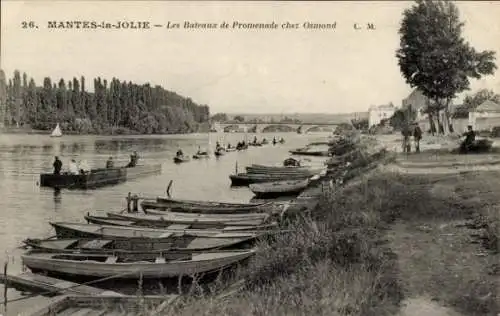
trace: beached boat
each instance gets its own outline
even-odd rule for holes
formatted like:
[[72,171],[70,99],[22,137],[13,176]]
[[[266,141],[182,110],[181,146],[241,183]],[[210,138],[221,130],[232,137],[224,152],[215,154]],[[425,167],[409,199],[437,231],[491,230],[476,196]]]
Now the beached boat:
[[163,203],[171,203],[187,205],[192,205],[212,207],[220,207],[218,208],[227,207],[244,207],[242,208],[251,207],[257,207],[266,206],[270,203],[265,202],[253,203],[236,203],[228,202],[210,201],[198,200],[180,199],[176,199],[164,197],[157,197],[156,200]]
[[[183,231],[187,229],[200,229],[200,227],[206,227],[205,225],[189,224],[173,224],[166,222],[156,222],[136,220],[131,220],[112,218],[105,216],[85,215],[84,217],[87,222],[92,224],[116,226],[142,227],[157,228],[163,228],[172,231]],[[255,231],[270,230],[276,228],[277,223],[271,223],[255,226],[236,226],[220,224],[222,225],[211,225],[210,228],[225,231]],[[161,211],[157,211],[161,214]]]
[[230,175],[231,185],[236,186],[245,186],[254,183],[272,182],[276,181],[305,179],[311,176],[302,174],[276,174],[272,175],[264,174],[256,174],[240,173],[236,175]]
[[227,205],[223,203],[205,204],[178,203],[166,201],[145,200],[141,202],[141,207],[144,212],[151,210],[161,210],[166,211],[166,210],[185,213],[220,214],[252,213],[255,212],[267,212],[274,207],[271,203],[256,205]]
[[116,251],[142,253],[156,251],[195,251],[212,249],[216,248],[218,249],[232,246],[243,243],[253,238],[245,237],[224,238],[208,237],[197,237],[189,238],[174,235],[169,239],[154,240],[102,239],[80,238],[46,239],[27,239],[23,241],[25,245],[35,249],[43,249],[47,251],[73,252],[78,251],[87,251],[109,253]]
[[122,219],[156,224],[160,223],[171,224],[184,224],[196,226],[193,228],[209,228],[215,226],[257,226],[263,224],[269,218],[269,214],[263,213],[237,214],[208,214],[190,213],[168,212],[161,211],[147,210],[148,214],[136,213],[107,213],[108,217],[116,219]]
[[161,164],[157,164],[153,165],[141,165],[128,168],[126,167],[112,168],[92,169],[89,173],[76,175],[72,174],[58,174],[46,173],[40,175],[40,186],[57,188],[80,189],[86,189],[102,187],[102,186],[118,184],[132,179],[161,173]]
[[160,229],[140,227],[117,226],[113,226],[79,223],[49,222],[55,229],[57,238],[93,238],[116,239],[144,239],[149,240],[153,239],[160,240],[164,239],[167,240],[171,239],[173,235],[189,237],[204,237],[227,238],[255,238],[259,235],[252,231],[228,231],[213,229]]
[[306,189],[309,183],[309,178],[304,180],[296,180],[282,181],[262,183],[257,183],[249,185],[250,190],[255,194],[257,198],[269,198],[281,196],[296,195],[300,194],[304,189]]
[[218,270],[250,257],[254,254],[255,250],[248,251],[214,252],[203,253],[185,254],[183,258],[170,258],[168,253],[160,255],[156,254],[137,255],[133,257],[121,254],[111,255],[97,253],[93,254],[87,253],[82,254],[56,253],[35,251],[29,252],[21,257],[24,265],[34,272],[43,271],[75,276],[98,277],[107,277],[119,275],[121,279],[150,278],[160,278],[190,275]]
[[216,150],[214,153],[215,156],[221,156],[225,155],[225,149],[221,148],[221,149]]
[[298,167],[284,167],[262,166],[264,167],[256,166],[247,166],[246,169],[247,174],[267,174],[271,175],[276,174],[290,174],[294,175],[299,174],[310,175],[319,174],[323,169],[313,169]]
[[327,157],[329,156],[329,152],[327,151],[314,151],[306,149],[299,149],[295,150],[290,150],[289,152],[293,155],[315,156],[322,156]]
[[186,156],[175,156],[173,159],[174,163],[180,163],[189,162],[190,160],[190,158]]
[[50,136],[51,137],[61,137],[62,135],[62,133],[59,123],[57,123],[56,127],[55,127]]

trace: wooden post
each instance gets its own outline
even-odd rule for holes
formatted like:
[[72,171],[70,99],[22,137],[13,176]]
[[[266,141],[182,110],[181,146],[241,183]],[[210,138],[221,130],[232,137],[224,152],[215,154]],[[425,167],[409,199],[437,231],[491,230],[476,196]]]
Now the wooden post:
[[238,163],[236,160],[235,167],[235,175],[238,175]]
[[169,197],[171,196],[170,191],[171,187],[173,183],[173,179],[172,181],[171,179],[167,187],[166,192],[167,196]]
[[129,192],[126,199],[127,199],[127,210],[130,214],[131,210],[131,192]]
[[137,195],[135,195],[132,197],[133,203],[133,212],[138,212],[138,201],[139,199]]
[[6,316],[7,314],[7,310],[8,292],[8,278],[7,274],[8,266],[8,257],[4,264],[4,309]]

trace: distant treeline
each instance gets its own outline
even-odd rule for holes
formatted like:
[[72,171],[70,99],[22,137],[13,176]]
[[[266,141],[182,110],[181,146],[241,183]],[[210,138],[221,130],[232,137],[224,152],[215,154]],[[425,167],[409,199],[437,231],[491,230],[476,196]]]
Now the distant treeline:
[[54,128],[55,124],[59,123],[64,132],[72,131],[76,133],[111,133],[115,134],[130,133],[150,134],[179,133],[185,133],[201,131],[208,128],[209,112],[209,107],[205,105],[198,105],[190,99],[166,90],[160,86],[153,87],[149,84],[137,84],[120,80],[116,78],[108,81],[99,77],[93,80],[94,92],[86,92],[86,77],[74,78],[68,81],[60,79],[57,84],[48,77],[44,78],[43,86],[37,86],[34,80],[16,70],[12,79],[6,80],[4,72],[0,70],[0,92],[3,96],[0,101],[5,109],[0,109],[0,117],[6,126],[28,126],[34,129],[48,130]]

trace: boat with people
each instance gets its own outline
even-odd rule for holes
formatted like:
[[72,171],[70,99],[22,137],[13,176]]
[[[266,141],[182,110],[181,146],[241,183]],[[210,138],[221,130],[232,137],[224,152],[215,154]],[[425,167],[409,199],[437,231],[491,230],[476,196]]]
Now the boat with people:
[[82,253],[46,252],[33,250],[21,256],[23,265],[27,267],[33,272],[48,272],[81,277],[109,277],[119,275],[121,279],[154,278],[154,279],[187,275],[192,275],[215,271],[246,259],[255,254],[255,250],[241,250],[199,253],[187,253],[180,257],[176,254],[163,253],[128,254],[120,253],[106,254],[98,253]]
[[84,173],[73,174],[68,172],[59,174],[49,173],[44,173],[40,174],[39,186],[46,187],[72,189],[93,189],[105,186],[118,184],[129,180],[161,173],[162,169],[161,164],[156,164],[152,165],[140,165],[133,167],[104,168],[94,169]]
[[180,163],[189,162],[190,160],[190,158],[189,157],[184,155],[183,151],[180,148],[176,153],[175,157],[173,159],[174,163]]
[[50,137],[62,137],[62,132],[59,124],[58,122],[56,126],[50,135]]
[[249,189],[254,193],[257,198],[273,198],[281,196],[297,195],[299,194],[308,187],[310,180],[308,179],[301,180],[292,180],[258,183],[250,184]]

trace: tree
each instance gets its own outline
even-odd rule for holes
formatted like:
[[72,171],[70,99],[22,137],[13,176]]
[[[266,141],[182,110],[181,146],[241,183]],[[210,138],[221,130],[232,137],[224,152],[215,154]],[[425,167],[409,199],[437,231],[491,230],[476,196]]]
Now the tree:
[[416,119],[417,114],[415,110],[409,108],[405,110],[401,109],[397,109],[394,113],[389,119],[389,122],[391,126],[395,129],[400,130],[406,125],[410,122]]
[[235,116],[233,119],[236,121],[240,122],[244,122],[245,120],[245,118],[243,116],[239,115]]
[[212,121],[217,122],[224,122],[228,121],[228,117],[226,113],[215,113],[211,118]]
[[[431,100],[428,111],[431,117],[435,115],[439,127],[443,126],[450,127],[450,107],[452,99],[459,93],[470,88],[469,78],[479,79],[484,75],[493,74],[496,67],[495,62],[495,53],[491,51],[478,52],[467,43],[462,37],[462,30],[464,23],[460,21],[458,8],[452,2],[444,1],[418,0],[414,6],[404,11],[400,29],[400,47],[397,51],[396,55],[401,72],[406,81],[410,86],[419,88],[425,96]],[[444,110],[445,125],[441,124],[441,114]]]

